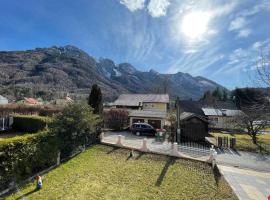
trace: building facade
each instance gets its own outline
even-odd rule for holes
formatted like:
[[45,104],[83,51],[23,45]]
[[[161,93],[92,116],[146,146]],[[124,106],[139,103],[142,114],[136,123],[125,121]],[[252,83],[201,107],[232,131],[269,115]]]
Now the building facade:
[[4,97],[1,95],[0,96],[0,105],[7,105],[8,103],[8,99]]
[[111,105],[115,108],[119,108],[126,109],[129,111],[129,123],[130,127],[133,123],[142,122],[147,123],[151,125],[155,128],[163,128],[167,117],[167,113],[169,104],[169,95],[167,94],[123,94],[119,96],[119,98]]

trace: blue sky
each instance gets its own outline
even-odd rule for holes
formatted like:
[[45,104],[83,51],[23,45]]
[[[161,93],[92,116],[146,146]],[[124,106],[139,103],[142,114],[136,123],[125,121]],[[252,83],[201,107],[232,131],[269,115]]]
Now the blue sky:
[[270,13],[270,0],[202,0],[198,1],[186,0],[63,0],[10,0],[0,2],[0,50],[22,50],[40,47],[60,46],[69,44],[77,46],[96,58],[105,57],[113,60],[117,63],[128,62],[140,70],[146,71],[154,69],[162,73],[175,73],[179,71],[189,73],[195,76],[200,75],[213,80],[229,88],[248,86],[254,85],[252,78],[254,74],[260,51],[267,51],[270,47],[270,27],[269,23]]

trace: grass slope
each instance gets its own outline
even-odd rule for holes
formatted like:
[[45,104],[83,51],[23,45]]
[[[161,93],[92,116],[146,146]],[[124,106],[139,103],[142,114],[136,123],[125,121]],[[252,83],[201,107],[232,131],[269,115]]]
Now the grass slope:
[[270,155],[270,134],[263,134],[258,136],[258,145],[254,145],[250,136],[246,134],[228,133],[209,133],[213,136],[216,137],[220,136],[221,137],[235,137],[236,139],[236,149],[239,150],[253,152],[257,152],[257,153],[261,151],[263,153]]
[[43,179],[43,189],[34,193],[35,183],[30,183],[21,188],[15,193],[10,195],[7,199],[15,199],[24,197],[28,199],[120,199],[124,200],[143,199],[166,199],[170,200],[177,199],[237,199],[228,185],[222,177],[215,177],[209,165],[203,163],[180,159],[175,159],[163,156],[148,154],[140,154],[136,152],[136,156],[129,159],[129,151],[101,145],[97,145],[48,173]]

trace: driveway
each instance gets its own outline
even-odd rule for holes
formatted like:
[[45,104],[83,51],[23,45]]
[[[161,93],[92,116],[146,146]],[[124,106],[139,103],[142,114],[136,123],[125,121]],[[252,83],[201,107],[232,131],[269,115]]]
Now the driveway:
[[[113,131],[109,132],[104,132],[104,137],[102,141],[103,143],[116,144],[116,143],[118,139],[118,135],[120,135],[124,136],[124,138],[123,145],[130,148],[134,148],[138,149],[142,147],[143,139],[147,137],[147,146],[151,152],[155,153],[159,153],[168,155],[172,153],[172,145],[171,143],[166,141],[162,142],[157,142],[154,137],[136,136],[127,131],[115,132],[117,131]],[[199,148],[182,145],[178,145],[178,150],[183,156],[184,157],[191,158],[203,161],[207,161],[209,159],[210,153],[209,149],[203,148]]]
[[221,173],[225,178],[236,194],[240,200],[267,200],[267,198],[270,194],[270,173],[264,172],[260,172],[252,170],[246,169],[241,169],[233,167],[226,166],[220,165],[218,163],[218,167]]
[[218,154],[217,157],[217,163],[220,164],[229,166],[233,166],[241,168],[247,168],[255,170],[260,171],[270,172],[270,156],[260,154],[256,153],[247,152],[239,151],[233,151],[229,149],[225,150],[216,149]]

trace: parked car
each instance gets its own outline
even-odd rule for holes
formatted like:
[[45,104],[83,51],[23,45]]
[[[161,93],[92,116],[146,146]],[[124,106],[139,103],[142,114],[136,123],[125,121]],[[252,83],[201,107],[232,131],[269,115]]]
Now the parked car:
[[138,136],[143,135],[155,136],[156,132],[156,130],[150,125],[146,123],[136,123],[132,124],[132,125],[130,129],[132,133],[138,135]]

